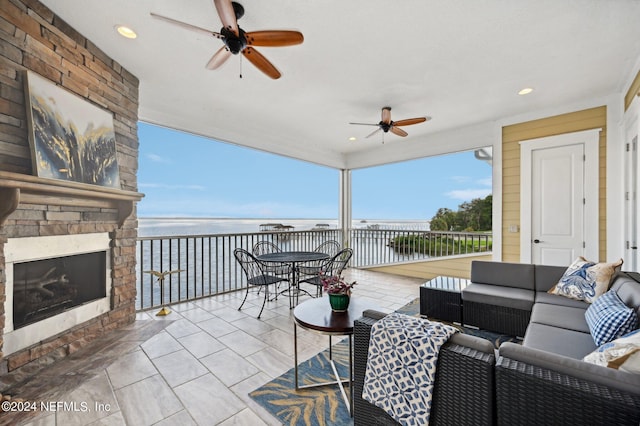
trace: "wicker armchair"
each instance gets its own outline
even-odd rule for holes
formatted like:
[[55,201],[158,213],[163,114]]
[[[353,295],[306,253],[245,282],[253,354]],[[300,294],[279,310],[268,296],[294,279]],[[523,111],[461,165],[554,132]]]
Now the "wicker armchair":
[[[430,421],[431,425],[490,425],[495,424],[494,346],[488,341],[473,336],[457,333],[441,349],[439,354]],[[354,322],[354,426],[387,425],[397,425],[398,423],[381,409],[362,399],[371,327],[384,314],[374,311],[365,311],[362,317]]]

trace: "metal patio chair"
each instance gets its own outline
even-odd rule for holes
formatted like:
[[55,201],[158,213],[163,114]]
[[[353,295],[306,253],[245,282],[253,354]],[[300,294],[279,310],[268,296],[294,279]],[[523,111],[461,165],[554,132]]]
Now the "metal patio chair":
[[260,318],[265,306],[266,302],[269,298],[269,286],[276,285],[281,282],[289,282],[288,277],[278,276],[273,274],[266,270],[264,263],[259,261],[254,255],[243,249],[238,248],[234,250],[234,256],[245,274],[247,281],[247,290],[244,298],[238,310],[241,310],[248,296],[250,287],[257,287],[264,290],[264,297],[261,309],[257,317]]
[[[306,277],[310,277],[317,276],[320,271],[320,267],[327,261],[318,261],[316,262],[310,262],[303,265],[299,266],[297,272],[301,275]],[[316,247],[313,251],[328,254],[331,258],[335,256],[340,250],[341,246],[337,241],[333,240],[327,240]]]
[[323,292],[322,276],[337,276],[341,275],[344,269],[345,269],[353,254],[353,250],[350,248],[346,248],[341,250],[331,258],[324,261],[315,275],[301,280],[298,283],[308,283],[316,286],[316,297],[321,297]]

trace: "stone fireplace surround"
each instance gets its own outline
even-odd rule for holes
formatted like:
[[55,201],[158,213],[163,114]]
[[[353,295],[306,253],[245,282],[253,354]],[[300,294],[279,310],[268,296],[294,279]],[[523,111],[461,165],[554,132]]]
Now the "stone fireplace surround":
[[[36,0],[3,0],[0,4],[0,61],[2,65],[0,72],[0,391],[8,388],[52,362],[75,352],[106,333],[135,321],[136,276],[135,272],[137,227],[135,204],[143,195],[137,193],[138,121],[138,79],[47,8]],[[25,69],[31,71],[112,114],[116,135],[116,149],[122,190],[106,190],[88,185],[72,185],[38,178],[33,175],[27,123],[24,84]],[[101,249],[106,251],[108,269],[106,298],[74,310],[79,313],[65,330],[34,325],[35,338],[25,339],[15,337],[5,307],[10,301],[8,277],[13,273],[7,269],[15,260],[15,245],[25,244],[26,252],[35,249],[50,237],[61,242],[100,239]]]

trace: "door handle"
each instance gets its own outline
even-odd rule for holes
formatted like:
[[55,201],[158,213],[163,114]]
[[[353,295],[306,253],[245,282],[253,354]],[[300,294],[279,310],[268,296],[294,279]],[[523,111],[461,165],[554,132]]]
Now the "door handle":
[[536,245],[537,244],[542,242],[538,239],[534,239],[533,241]]

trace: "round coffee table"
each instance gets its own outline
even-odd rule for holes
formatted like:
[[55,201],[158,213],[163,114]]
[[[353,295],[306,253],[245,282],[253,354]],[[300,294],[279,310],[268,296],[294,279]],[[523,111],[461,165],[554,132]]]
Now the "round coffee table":
[[[295,385],[296,390],[336,384],[339,386],[344,401],[352,417],[353,385],[353,337],[354,321],[362,316],[363,311],[370,309],[380,309],[375,305],[353,296],[351,298],[348,310],[344,312],[332,312],[327,295],[325,297],[308,300],[298,305],[294,310],[294,341]],[[329,336],[329,359],[336,381],[316,383],[300,386],[298,380],[297,327]],[[335,335],[348,336],[349,354],[349,377],[344,380],[340,377],[332,357],[332,342],[330,338]],[[349,397],[344,388],[344,383],[349,383]]]

